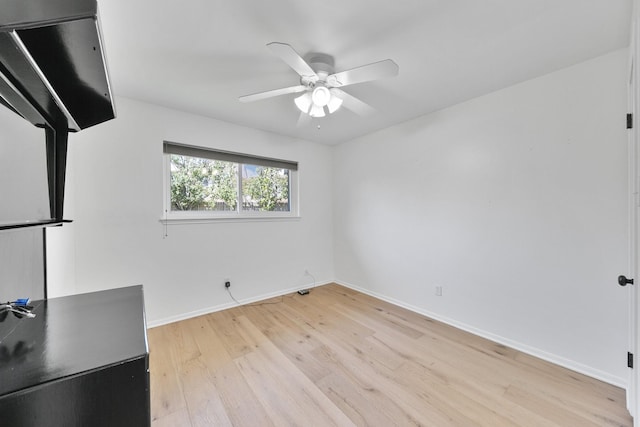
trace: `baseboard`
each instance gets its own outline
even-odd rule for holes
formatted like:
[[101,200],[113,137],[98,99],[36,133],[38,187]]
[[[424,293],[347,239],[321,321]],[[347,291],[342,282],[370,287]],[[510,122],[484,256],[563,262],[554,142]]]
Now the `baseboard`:
[[[440,315],[393,298],[343,281],[334,280],[316,283],[315,287],[333,283],[352,289],[414,312],[500,344],[507,346],[527,354],[616,386],[627,389],[628,384],[627,380],[608,373],[574,361],[495,334]],[[227,309],[238,306],[233,302],[207,307],[197,310],[168,317],[147,323],[147,327],[152,328]],[[300,285],[282,290],[245,299],[239,300],[240,305],[249,304],[292,293],[301,290]]]
[[566,368],[602,381],[626,390],[628,386],[628,381],[608,373],[574,361],[498,335],[494,334],[423,309],[385,295],[380,294],[358,286],[342,281],[334,281],[340,285],[358,291],[392,304],[409,310],[481,337],[517,350],[530,355]]
[[[179,314],[156,320],[147,323],[147,327],[148,329],[176,322],[204,315],[238,306],[235,302],[231,302],[213,306],[207,307],[193,311]],[[310,287],[308,285],[304,286],[297,286],[282,290],[249,298],[237,300],[242,305],[254,303],[296,292],[301,289],[306,289]],[[334,283],[334,281],[327,281],[325,282],[318,282],[312,287],[325,285],[330,283]]]

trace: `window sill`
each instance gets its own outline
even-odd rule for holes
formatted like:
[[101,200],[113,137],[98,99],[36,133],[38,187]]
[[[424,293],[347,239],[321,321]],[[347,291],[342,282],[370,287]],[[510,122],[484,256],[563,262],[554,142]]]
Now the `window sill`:
[[269,222],[298,221],[302,218],[298,215],[280,216],[255,216],[247,215],[243,216],[238,215],[234,216],[205,217],[199,218],[195,217],[183,218],[163,218],[158,221],[164,225],[176,225],[199,224],[222,223],[254,222]]

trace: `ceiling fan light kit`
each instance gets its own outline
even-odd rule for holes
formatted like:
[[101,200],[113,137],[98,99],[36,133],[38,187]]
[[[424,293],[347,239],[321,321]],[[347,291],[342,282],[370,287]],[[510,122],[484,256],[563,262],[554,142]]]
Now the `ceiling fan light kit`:
[[332,92],[331,93],[331,98],[327,104],[327,108],[330,114],[332,114],[339,109],[342,104],[343,104],[343,100],[336,95]]
[[349,70],[335,73],[333,69],[334,58],[325,54],[314,54],[307,63],[289,44],[273,42],[266,45],[300,76],[300,85],[242,96],[238,99],[242,102],[251,102],[277,96],[294,93],[305,92],[294,99],[294,103],[301,112],[301,115],[308,115],[314,118],[325,117],[327,112],[331,115],[342,106],[360,115],[368,115],[375,111],[374,109],[362,101],[339,89],[349,85],[371,81],[386,77],[392,77],[398,74],[399,66],[389,59],[366,65]]
[[332,114],[339,109],[343,102],[344,101],[326,87],[324,86],[316,86],[312,92],[307,92],[295,98],[294,102],[298,108],[303,113],[308,114],[312,117],[316,118],[325,116],[325,106],[329,114]]
[[318,86],[313,89],[312,96],[312,100],[315,105],[322,107],[326,106],[328,104],[331,97],[331,94],[328,89],[324,86]]
[[313,104],[309,112],[308,113],[311,117],[316,118],[325,117],[325,113],[324,108],[317,105]]
[[307,113],[310,111],[312,104],[312,99],[311,95],[307,92],[294,99],[294,102],[300,111]]

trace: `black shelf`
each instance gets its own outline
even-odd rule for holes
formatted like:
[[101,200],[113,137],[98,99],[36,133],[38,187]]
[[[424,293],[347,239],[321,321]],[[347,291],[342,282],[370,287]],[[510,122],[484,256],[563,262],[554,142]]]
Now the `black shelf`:
[[8,223],[0,223],[0,231],[6,230],[19,229],[30,228],[45,227],[60,226],[66,223],[71,223],[73,220],[63,220],[51,219],[49,220],[21,221],[22,222]]
[[4,98],[4,104],[37,126],[47,126],[59,130],[78,131],[114,118],[115,110],[104,55],[104,48],[100,30],[96,0],[38,0],[27,2],[23,0],[9,0],[3,3],[3,13],[0,19],[0,73],[2,77],[0,85],[0,97]]
[[[42,221],[34,226],[59,225],[63,223],[63,209],[68,133],[79,131],[115,118],[115,108],[108,74],[96,0],[5,0],[2,4],[2,13],[0,17],[0,104],[14,112],[34,125],[45,129],[46,137],[47,167],[50,207],[50,216],[55,222]],[[0,229],[22,228],[32,225],[14,224]]]

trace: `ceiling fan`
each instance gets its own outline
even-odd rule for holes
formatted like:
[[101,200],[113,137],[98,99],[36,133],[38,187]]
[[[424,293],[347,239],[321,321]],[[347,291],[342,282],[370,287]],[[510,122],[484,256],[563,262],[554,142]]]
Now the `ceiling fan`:
[[328,54],[315,53],[308,56],[309,60],[305,61],[289,44],[276,42],[266,44],[271,51],[292,68],[301,77],[299,85],[252,94],[239,97],[240,102],[251,102],[281,95],[304,92],[303,94],[295,98],[294,102],[301,112],[299,124],[307,117],[322,117],[326,116],[325,109],[330,115],[342,106],[360,115],[367,116],[375,111],[372,107],[341,89],[346,86],[375,80],[383,78],[397,76],[399,69],[398,65],[390,59],[377,62],[340,72],[334,73],[334,58]]

